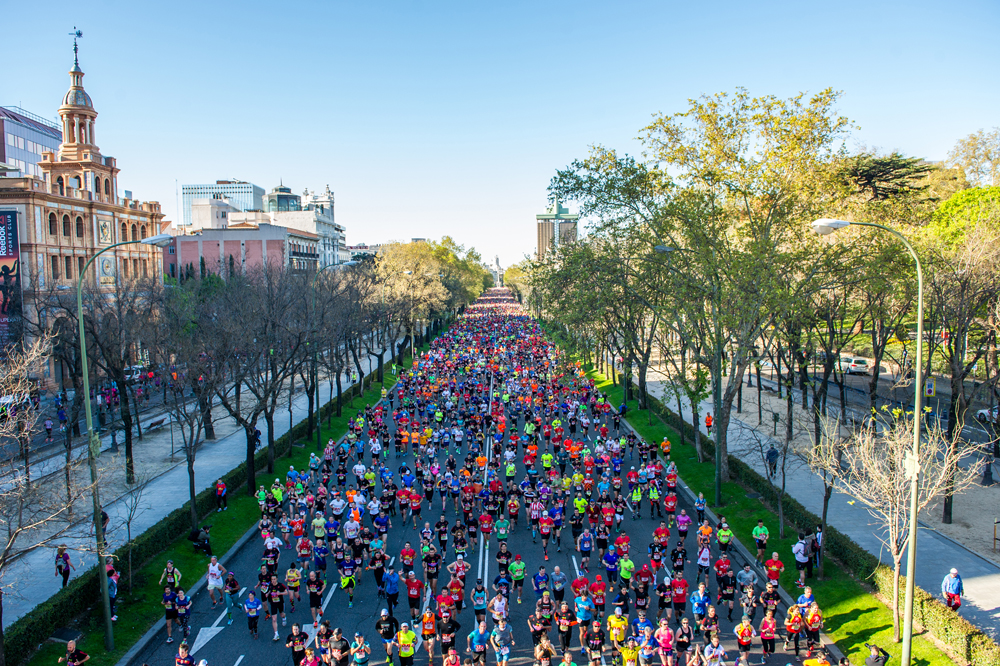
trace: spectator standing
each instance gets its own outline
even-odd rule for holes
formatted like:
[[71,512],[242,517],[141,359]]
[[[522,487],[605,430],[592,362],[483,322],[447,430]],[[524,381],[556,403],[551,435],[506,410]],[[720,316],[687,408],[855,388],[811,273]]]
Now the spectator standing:
[[215,496],[217,508],[217,511],[220,512],[224,510],[228,510],[227,491],[226,485],[220,477],[215,484]]

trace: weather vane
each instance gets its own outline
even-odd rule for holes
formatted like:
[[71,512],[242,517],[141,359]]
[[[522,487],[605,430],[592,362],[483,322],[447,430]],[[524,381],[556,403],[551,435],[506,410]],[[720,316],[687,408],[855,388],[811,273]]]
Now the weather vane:
[[68,34],[74,37],[74,56],[75,64],[78,65],[78,47],[77,40],[83,36],[82,30],[77,29],[74,25],[74,31]]

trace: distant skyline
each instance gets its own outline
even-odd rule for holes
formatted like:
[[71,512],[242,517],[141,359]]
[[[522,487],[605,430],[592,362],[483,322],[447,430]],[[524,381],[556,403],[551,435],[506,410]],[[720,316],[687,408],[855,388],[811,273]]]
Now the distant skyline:
[[4,6],[4,65],[0,70],[0,101],[52,119],[69,84],[73,25],[83,31],[79,58],[98,116],[95,138],[103,154],[115,156],[123,171],[118,185],[144,200],[160,200],[169,220],[179,221],[179,186],[237,177],[269,190],[281,182],[295,191],[333,189],[349,245],[448,236],[507,266],[535,252],[535,216],[547,207],[547,187],[553,175],[597,143],[638,155],[637,134],[654,113],[683,111],[689,98],[746,87],[752,95],[788,96],[830,87],[844,92],[838,110],[859,125],[851,144],[940,161],[957,140],[977,130],[1000,125],[1000,95],[995,64],[1000,61],[1000,4],[995,0],[940,2],[743,3],[607,2],[410,3],[286,2],[69,3],[55,0],[41,9],[21,2]]

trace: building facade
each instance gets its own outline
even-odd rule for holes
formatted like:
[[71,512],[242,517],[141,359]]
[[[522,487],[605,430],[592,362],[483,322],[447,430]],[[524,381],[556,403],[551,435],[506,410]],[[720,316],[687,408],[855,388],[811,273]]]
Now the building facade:
[[170,277],[181,277],[189,272],[196,276],[200,274],[201,262],[203,258],[206,270],[225,276],[231,270],[242,272],[266,266],[281,266],[298,271],[316,270],[319,261],[318,238],[314,233],[269,224],[267,215],[257,211],[246,213],[235,213],[234,218],[246,216],[247,219],[234,219],[227,228],[207,228],[195,233],[175,237],[174,244],[164,248],[165,265]]
[[[343,263],[350,260],[350,253],[347,249],[345,228],[335,222],[335,204],[334,195],[327,184],[325,192],[311,192],[307,188],[302,196],[290,194],[290,190],[282,186],[273,189],[268,196],[268,212],[275,225],[282,226],[316,234],[319,240],[320,265]],[[269,210],[273,200],[275,210]]]
[[575,242],[577,238],[577,227],[579,215],[569,213],[568,209],[560,205],[557,198],[546,212],[536,215],[537,227],[537,235],[536,256],[538,261],[544,260],[546,256],[557,252],[560,245]]
[[59,124],[29,112],[19,107],[0,107],[0,162],[18,170],[7,173],[11,176],[33,176],[37,178],[44,177],[39,164],[45,151],[57,152],[62,140],[62,131]]
[[[26,316],[32,316],[29,304],[38,292],[75,285],[88,259],[102,249],[121,241],[136,241],[161,233],[165,225],[160,204],[154,201],[145,202],[117,196],[119,171],[115,158],[101,154],[96,141],[96,110],[82,83],[84,74],[76,59],[70,73],[71,84],[59,108],[61,142],[56,150],[44,150],[37,165],[42,176],[0,177],[0,212],[16,213],[19,248],[18,277],[23,289]],[[149,276],[162,278],[162,255],[158,248],[136,243],[107,252],[88,269],[86,281],[111,289],[120,280]],[[43,385],[54,378],[55,366],[44,369]]]
[[264,209],[264,189],[249,182],[237,180],[219,180],[214,184],[190,185],[182,185],[182,218],[177,226],[191,227],[192,223],[191,209],[194,201],[202,199],[215,199],[224,200],[235,209],[243,211]]

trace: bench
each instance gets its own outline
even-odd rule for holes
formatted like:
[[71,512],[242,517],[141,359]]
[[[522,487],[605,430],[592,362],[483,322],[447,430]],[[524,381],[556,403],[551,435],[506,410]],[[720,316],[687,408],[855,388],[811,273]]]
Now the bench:
[[161,427],[167,421],[166,417],[150,422],[145,428],[147,431],[156,428]]

